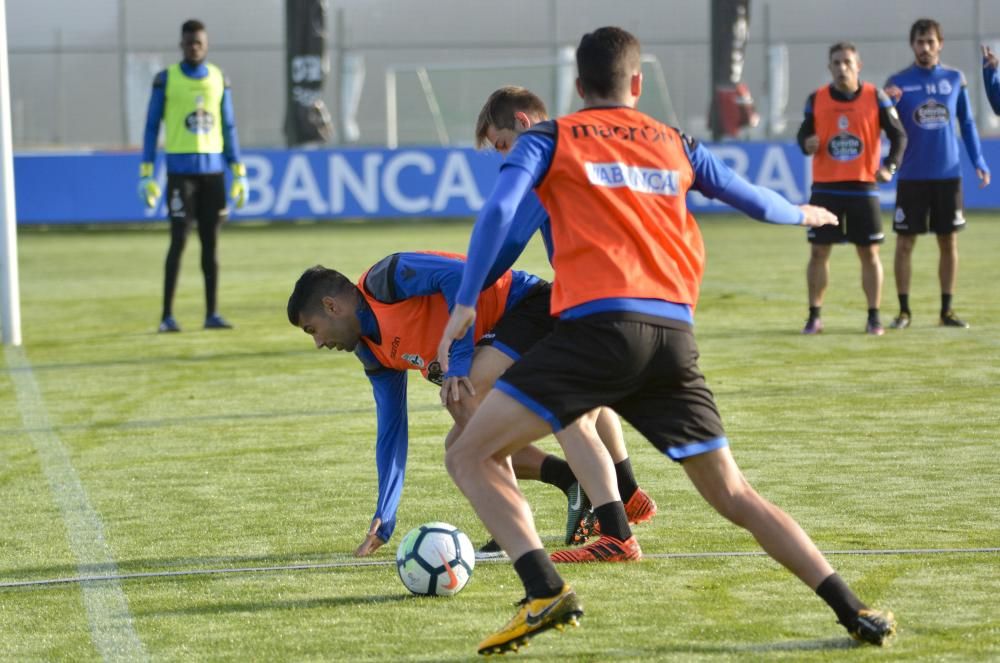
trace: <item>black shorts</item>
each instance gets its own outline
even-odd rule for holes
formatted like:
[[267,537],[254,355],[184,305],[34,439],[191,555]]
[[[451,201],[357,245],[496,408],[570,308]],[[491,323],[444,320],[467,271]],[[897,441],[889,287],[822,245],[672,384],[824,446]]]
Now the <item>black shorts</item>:
[[849,242],[859,246],[865,246],[882,243],[884,238],[879,200],[878,195],[850,194],[836,194],[824,192],[812,192],[809,204],[826,208],[838,217],[838,225],[809,228],[807,234],[809,243],[825,245]]
[[716,403],[697,365],[698,351],[690,324],[633,313],[606,313],[575,320],[558,320],[553,333],[537,344],[497,382],[496,388],[517,400],[547,421],[556,432],[599,405],[611,407],[660,450],[677,462],[728,445]]
[[962,182],[960,178],[940,180],[902,180],[898,181],[893,229],[897,234],[925,234],[930,230],[939,235],[946,235],[961,231],[966,223],[963,212]]
[[494,328],[482,336],[475,346],[493,346],[516,361],[542,339],[548,336],[554,330],[556,319],[550,314],[551,284],[545,281],[540,281],[510,310],[505,312]]
[[173,221],[185,221],[190,222],[196,219],[201,223],[211,222],[226,218],[228,212],[225,185],[225,177],[223,173],[211,173],[207,174],[168,174],[166,194],[165,198],[169,217]]

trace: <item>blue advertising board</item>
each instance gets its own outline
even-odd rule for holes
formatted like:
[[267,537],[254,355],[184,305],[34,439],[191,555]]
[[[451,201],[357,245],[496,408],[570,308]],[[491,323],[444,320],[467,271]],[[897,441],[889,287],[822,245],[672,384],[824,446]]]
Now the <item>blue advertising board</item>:
[[[249,197],[244,209],[233,212],[233,219],[336,219],[408,217],[458,217],[475,215],[489,193],[495,180],[500,157],[496,153],[476,151],[470,148],[354,148],[313,150],[248,150],[243,154],[249,178]],[[137,192],[139,153],[90,152],[86,153],[26,153],[15,155],[15,182],[18,223],[23,225],[124,222],[165,219],[164,201],[150,211],[141,204]],[[714,153],[751,182],[773,189],[798,205],[808,200],[811,161],[805,158],[794,143],[726,143],[709,146]],[[973,168],[965,159],[965,208],[984,209],[1000,207],[1000,183],[979,190]],[[687,199],[694,214],[725,211],[727,206],[692,192]],[[1000,169],[1000,138],[982,141],[986,161]],[[890,208],[894,200],[894,184],[881,188],[882,206]],[[156,169],[162,184],[166,177],[161,162]]]

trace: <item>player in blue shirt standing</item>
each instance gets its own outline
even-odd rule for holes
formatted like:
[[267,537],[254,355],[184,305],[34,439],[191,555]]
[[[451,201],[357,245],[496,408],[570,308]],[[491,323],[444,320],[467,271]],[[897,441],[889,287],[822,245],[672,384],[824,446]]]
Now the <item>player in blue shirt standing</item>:
[[939,272],[941,291],[940,325],[965,328],[969,325],[956,316],[951,305],[957,276],[958,258],[957,233],[964,228],[960,158],[955,126],[957,121],[966,150],[976,169],[981,189],[990,183],[990,171],[983,157],[962,71],[940,64],[942,37],[940,25],[932,19],[921,18],[910,27],[910,44],[915,56],[914,64],[888,78],[885,91],[894,100],[908,137],[908,142],[898,174],[897,196],[893,226],[897,239],[893,269],[901,311],[889,326],[894,329],[904,329],[911,324],[909,301],[912,252],[918,235],[931,231],[936,234],[940,251]]

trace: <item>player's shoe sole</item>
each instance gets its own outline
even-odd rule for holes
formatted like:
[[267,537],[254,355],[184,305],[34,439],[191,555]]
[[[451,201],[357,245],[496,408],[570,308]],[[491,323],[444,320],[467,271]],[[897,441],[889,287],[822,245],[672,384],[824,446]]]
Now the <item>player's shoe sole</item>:
[[578,626],[579,619],[584,613],[578,598],[570,585],[564,585],[560,593],[553,597],[533,599],[527,597],[518,604],[518,610],[514,616],[503,628],[487,637],[478,645],[478,653],[482,655],[501,655],[511,651],[517,652],[520,648],[527,645],[531,637],[550,629],[563,630],[566,625]]
[[897,626],[893,613],[888,611],[883,612],[871,609],[864,609],[859,611],[854,624],[848,627],[849,634],[856,640],[877,646],[883,646],[895,635]]
[[508,559],[507,555],[496,541],[496,540],[492,538],[488,541],[476,551],[475,556],[476,561],[495,559]]
[[643,555],[635,535],[624,541],[603,534],[598,540],[590,544],[579,548],[562,550],[554,552],[549,557],[555,563],[583,563],[606,562],[626,562],[639,561]]

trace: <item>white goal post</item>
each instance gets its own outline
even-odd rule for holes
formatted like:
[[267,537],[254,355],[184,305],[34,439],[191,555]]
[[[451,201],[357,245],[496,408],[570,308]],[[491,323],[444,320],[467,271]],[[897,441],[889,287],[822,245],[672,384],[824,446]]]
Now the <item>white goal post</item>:
[[[386,146],[395,150],[401,142],[411,144],[467,145],[472,143],[472,132],[479,110],[489,94],[501,85],[514,84],[528,87],[545,101],[553,117],[564,115],[580,105],[573,88],[576,74],[573,47],[561,49],[558,57],[535,59],[492,61],[474,63],[450,64],[392,65],[385,70],[386,121]],[[647,54],[642,57],[645,86],[641,107],[647,102],[650,106],[650,114],[676,126],[678,122],[661,64],[655,56]],[[402,107],[409,117],[420,116],[405,133],[400,125]]]
[[0,334],[4,345],[21,346],[20,302],[17,257],[16,213],[14,184],[9,72],[5,0],[0,0],[0,224],[2,228],[0,235],[0,300]]

